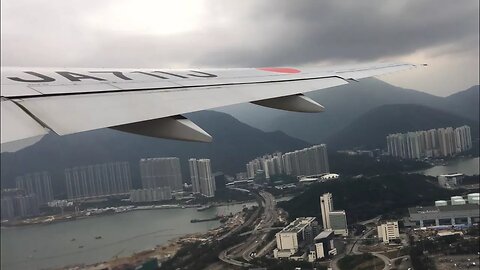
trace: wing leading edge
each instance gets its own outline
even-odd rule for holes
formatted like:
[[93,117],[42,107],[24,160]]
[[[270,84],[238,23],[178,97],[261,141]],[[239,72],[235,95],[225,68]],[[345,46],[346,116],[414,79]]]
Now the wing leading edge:
[[108,127],[149,136],[198,141],[210,141],[211,137],[188,119],[182,118],[181,114],[246,102],[284,110],[308,112],[318,112],[324,109],[320,104],[303,96],[302,93],[341,85],[364,78],[385,74],[417,67],[411,64],[377,64],[352,67],[335,67],[326,69],[312,68],[298,69],[286,68],[233,69],[211,70],[134,70],[76,69],[66,71],[62,69],[2,69],[1,134],[1,144],[45,134],[50,130],[60,135],[64,135]]

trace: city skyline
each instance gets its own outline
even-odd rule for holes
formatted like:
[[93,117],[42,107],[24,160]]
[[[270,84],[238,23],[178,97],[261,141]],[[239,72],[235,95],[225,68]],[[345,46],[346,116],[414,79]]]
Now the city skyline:
[[387,142],[387,151],[391,156],[412,159],[418,159],[428,157],[446,157],[466,151],[472,148],[472,143],[471,130],[469,126],[465,125],[454,129],[451,127],[417,131],[404,133],[389,134],[386,138]]
[[253,179],[259,170],[262,172],[267,180],[273,175],[285,174],[295,176],[305,176],[316,175],[329,172],[329,168],[327,148],[327,144],[322,144],[316,145],[302,149],[284,153],[278,152],[260,157],[248,162],[246,165],[247,179]]

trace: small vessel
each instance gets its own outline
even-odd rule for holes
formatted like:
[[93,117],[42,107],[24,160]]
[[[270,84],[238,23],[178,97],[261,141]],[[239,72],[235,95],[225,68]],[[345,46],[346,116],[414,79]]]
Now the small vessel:
[[95,239],[101,239],[103,237],[101,236],[96,236]]
[[76,241],[76,239],[74,238],[72,238],[71,241]]
[[77,248],[83,248],[85,246],[81,245]]
[[223,217],[221,216],[215,216],[215,217],[203,219],[193,219],[189,222],[193,223],[204,222],[210,221],[219,220]]
[[203,205],[205,206],[198,207],[197,210],[198,211],[204,211],[213,207],[213,205]]

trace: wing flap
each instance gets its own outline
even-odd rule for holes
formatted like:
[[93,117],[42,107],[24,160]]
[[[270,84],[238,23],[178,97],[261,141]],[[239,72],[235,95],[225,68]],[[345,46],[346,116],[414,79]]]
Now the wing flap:
[[241,103],[296,94],[346,84],[345,80],[334,77],[304,81],[242,85],[235,85],[182,89],[185,91],[161,91],[155,90],[114,93],[100,93],[85,95],[54,96],[22,99],[16,101],[43,122],[57,134],[63,135],[107,127],[166,117],[202,110]]
[[1,100],[1,142],[6,143],[47,134],[48,130],[41,125],[18,106],[13,102],[9,100]]

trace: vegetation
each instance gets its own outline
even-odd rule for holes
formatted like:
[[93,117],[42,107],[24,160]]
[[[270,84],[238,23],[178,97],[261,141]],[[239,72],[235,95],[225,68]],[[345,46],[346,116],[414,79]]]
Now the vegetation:
[[298,182],[297,177],[285,174],[280,174],[278,175],[274,175],[270,176],[270,182],[273,184],[271,185],[285,184],[294,183]]
[[432,259],[427,256],[427,254],[459,255],[466,254],[478,254],[480,248],[478,244],[478,226],[469,229],[466,235],[472,235],[477,237],[464,237],[456,234],[447,236],[423,239],[414,242],[413,236],[409,237],[412,244],[410,250],[410,255],[414,269],[423,270],[436,270],[435,264]]
[[304,193],[288,201],[279,203],[279,206],[285,209],[289,214],[291,218],[303,216],[320,216],[320,212],[318,200],[321,195],[328,192],[332,193],[334,208],[346,210],[348,222],[352,224],[362,220],[366,220],[387,213],[392,213],[398,215],[404,214],[407,210],[407,208],[419,205],[432,205],[434,201],[440,198],[447,198],[459,193],[459,190],[454,191],[442,189],[426,181],[434,179],[432,177],[415,174],[398,174],[383,175],[367,178],[363,177],[358,179],[350,178],[344,178],[323,183],[312,184]]
[[366,253],[359,255],[348,255],[344,257],[338,261],[338,265],[341,270],[361,270],[378,269],[382,269],[384,266],[384,262],[371,254]]
[[462,183],[465,184],[479,184],[480,182],[480,176],[478,175],[473,175],[471,176],[466,176],[462,179]]
[[401,160],[390,157],[373,158],[368,156],[360,155],[355,155],[353,156],[344,154],[330,153],[329,156],[330,170],[344,176],[365,175],[375,175],[407,171],[412,171],[424,169],[431,167],[431,165],[425,162],[413,160]]

